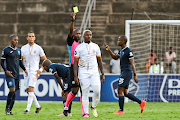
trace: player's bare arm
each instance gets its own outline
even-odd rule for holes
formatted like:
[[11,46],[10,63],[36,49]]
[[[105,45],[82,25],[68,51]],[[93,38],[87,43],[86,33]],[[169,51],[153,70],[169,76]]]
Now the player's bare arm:
[[[40,76],[40,75],[44,69],[43,65],[38,71],[37,69],[36,77],[39,78]],[[42,56],[41,58],[43,61],[47,59],[46,55]]]
[[78,73],[78,64],[79,58],[78,57],[74,57],[74,79],[76,84],[79,84]]
[[75,14],[73,11],[71,14],[71,23],[69,36],[72,37],[74,33],[73,34],[74,26]]
[[98,66],[101,72],[101,80],[103,84],[105,81],[104,71],[103,71],[102,58],[101,57],[97,57]]
[[62,96],[64,96],[64,90],[63,85],[59,76],[58,73],[55,73],[54,75],[62,90]]
[[138,83],[138,79],[136,75],[136,69],[134,63],[134,59],[130,59],[130,62],[132,66],[132,68],[134,75],[134,80],[137,84]]
[[110,54],[113,59],[117,60],[119,57],[118,55],[113,53],[108,45],[106,45],[105,48]]

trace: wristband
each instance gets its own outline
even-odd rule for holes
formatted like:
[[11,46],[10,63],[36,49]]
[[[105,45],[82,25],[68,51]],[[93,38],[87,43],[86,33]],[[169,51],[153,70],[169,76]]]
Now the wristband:
[[134,76],[136,76],[136,73],[134,73]]
[[71,21],[76,21],[72,19],[71,19]]
[[42,68],[39,69],[42,73],[43,69]]

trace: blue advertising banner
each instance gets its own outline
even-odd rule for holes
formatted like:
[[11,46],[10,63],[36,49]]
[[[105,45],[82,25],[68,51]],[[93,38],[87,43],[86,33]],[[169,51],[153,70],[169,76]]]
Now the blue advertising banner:
[[[180,102],[180,75],[170,75],[166,74],[162,75],[156,75],[140,74],[142,75],[137,75],[139,80],[138,84],[134,82],[133,78],[129,84],[128,92],[134,95],[140,99],[142,100],[146,100],[148,102]],[[35,93],[39,101],[62,101],[61,91],[62,93],[62,91],[54,76],[51,74],[46,74],[41,74],[40,78],[37,81],[35,89]],[[105,75],[105,82],[101,87],[101,96],[100,100],[103,102],[117,102],[119,98],[118,95],[118,88],[117,90],[119,79],[119,75],[109,74],[110,75]],[[9,92],[5,78],[3,73],[0,73],[0,100],[6,100]],[[27,95],[24,84],[23,76],[21,73],[20,78],[20,88],[17,92],[16,100],[26,101],[27,99]],[[79,101],[80,99],[80,91],[75,98],[74,101]],[[90,102],[92,100],[93,92],[91,88],[89,94],[90,98]]]
[[[36,95],[38,100],[41,101],[61,101],[63,100],[61,94],[62,91],[61,88],[57,82],[55,78],[52,74],[41,74],[40,78],[37,81],[36,86],[34,92],[35,90],[35,95]],[[6,100],[7,98],[8,92],[9,94],[9,88],[8,90],[7,84],[5,79],[4,74],[0,74],[0,100]],[[22,73],[20,76],[20,89],[17,91],[16,100],[22,100],[26,101],[27,100],[27,96],[26,89],[24,85],[24,81]],[[76,99],[75,97],[74,101],[80,101],[80,93],[78,93]],[[92,94],[94,93],[90,92],[90,96],[92,96]]]
[[[137,75],[137,76],[139,80],[138,84],[133,81],[135,80],[132,79],[129,84],[128,92],[134,95],[140,99],[149,102],[180,102],[180,75],[170,75],[166,74],[162,75],[156,75],[140,74],[142,75]],[[107,75],[105,76],[106,80],[105,82],[102,86],[101,93],[101,101],[106,102],[117,102],[118,100],[118,93],[117,86],[118,88],[119,75]]]

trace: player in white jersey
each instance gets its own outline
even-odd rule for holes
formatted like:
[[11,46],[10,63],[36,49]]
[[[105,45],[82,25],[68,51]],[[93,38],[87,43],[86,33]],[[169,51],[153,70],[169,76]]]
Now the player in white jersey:
[[43,70],[43,68],[42,66],[39,70],[39,65],[40,59],[41,57],[44,61],[45,60],[47,59],[45,54],[44,51],[41,46],[38,45],[34,42],[36,38],[34,32],[30,31],[29,33],[28,31],[28,35],[27,37],[28,43],[21,48],[23,61],[25,67],[28,72],[29,75],[26,77],[24,73],[24,81],[26,88],[26,90],[28,94],[28,98],[26,111],[23,113],[28,114],[29,114],[32,103],[33,102],[35,103],[36,109],[35,113],[39,113],[40,109],[41,111],[41,106],[40,106],[34,93],[34,88],[36,84],[37,79],[39,78],[40,74]]
[[[79,80],[82,90],[82,101],[85,114],[84,113],[83,117],[89,117],[89,97],[88,95],[89,91],[89,87],[91,86],[93,90],[93,96],[91,109],[93,113],[93,114],[96,118],[98,116],[97,112],[96,107],[100,99],[100,92],[101,86],[99,73],[98,69],[98,65],[102,75],[101,76],[102,83],[104,83],[105,79],[103,69],[101,55],[100,49],[98,45],[92,42],[91,43],[92,36],[92,32],[89,30],[85,30],[83,33],[84,42],[82,44],[78,45],[75,51],[74,56],[74,79],[76,83],[79,83]],[[79,65],[79,69],[78,67]]]

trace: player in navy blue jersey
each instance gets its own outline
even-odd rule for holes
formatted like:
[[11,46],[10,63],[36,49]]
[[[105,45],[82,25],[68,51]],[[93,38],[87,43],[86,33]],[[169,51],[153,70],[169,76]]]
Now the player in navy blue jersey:
[[[27,76],[28,74],[28,73],[25,68],[22,62],[21,55],[21,51],[20,49],[16,47],[18,43],[18,36],[16,35],[11,35],[9,38],[10,42],[10,46],[7,47],[3,49],[1,57],[1,65],[5,73],[5,79],[6,79],[9,90],[9,94],[8,94],[6,107],[5,112],[8,115],[13,115],[11,111],[13,107],[15,100],[16,95],[16,91],[19,90],[19,65],[25,72]],[[4,65],[4,61],[6,61],[6,66]]]
[[[44,60],[42,64],[42,65],[47,72],[51,72],[55,77],[60,86],[61,86],[62,92],[63,101],[66,101],[68,94],[71,91],[72,85],[70,78],[69,71],[69,67],[65,65],[56,63],[52,63],[51,61],[47,59],[48,60]],[[72,116],[71,113],[71,105],[73,104],[70,104],[68,111],[68,115],[66,116]],[[61,81],[61,77],[63,79],[64,85],[64,87]],[[62,117],[64,116],[59,116]]]
[[129,93],[128,92],[129,81],[132,79],[132,75],[134,75],[134,80],[137,84],[138,83],[138,79],[136,75],[136,69],[134,63],[134,58],[132,50],[126,46],[127,41],[127,37],[125,36],[120,36],[118,39],[118,45],[121,46],[121,49],[118,54],[115,54],[113,53],[108,45],[106,45],[106,49],[110,54],[112,58],[116,60],[116,59],[120,58],[120,62],[121,74],[119,78],[118,89],[119,101],[119,105],[120,109],[116,112],[112,114],[125,114],[124,109],[124,96],[127,97],[132,100],[135,101],[140,104],[141,110],[141,114],[144,111],[146,103],[146,101],[142,100],[140,100],[133,95]]

